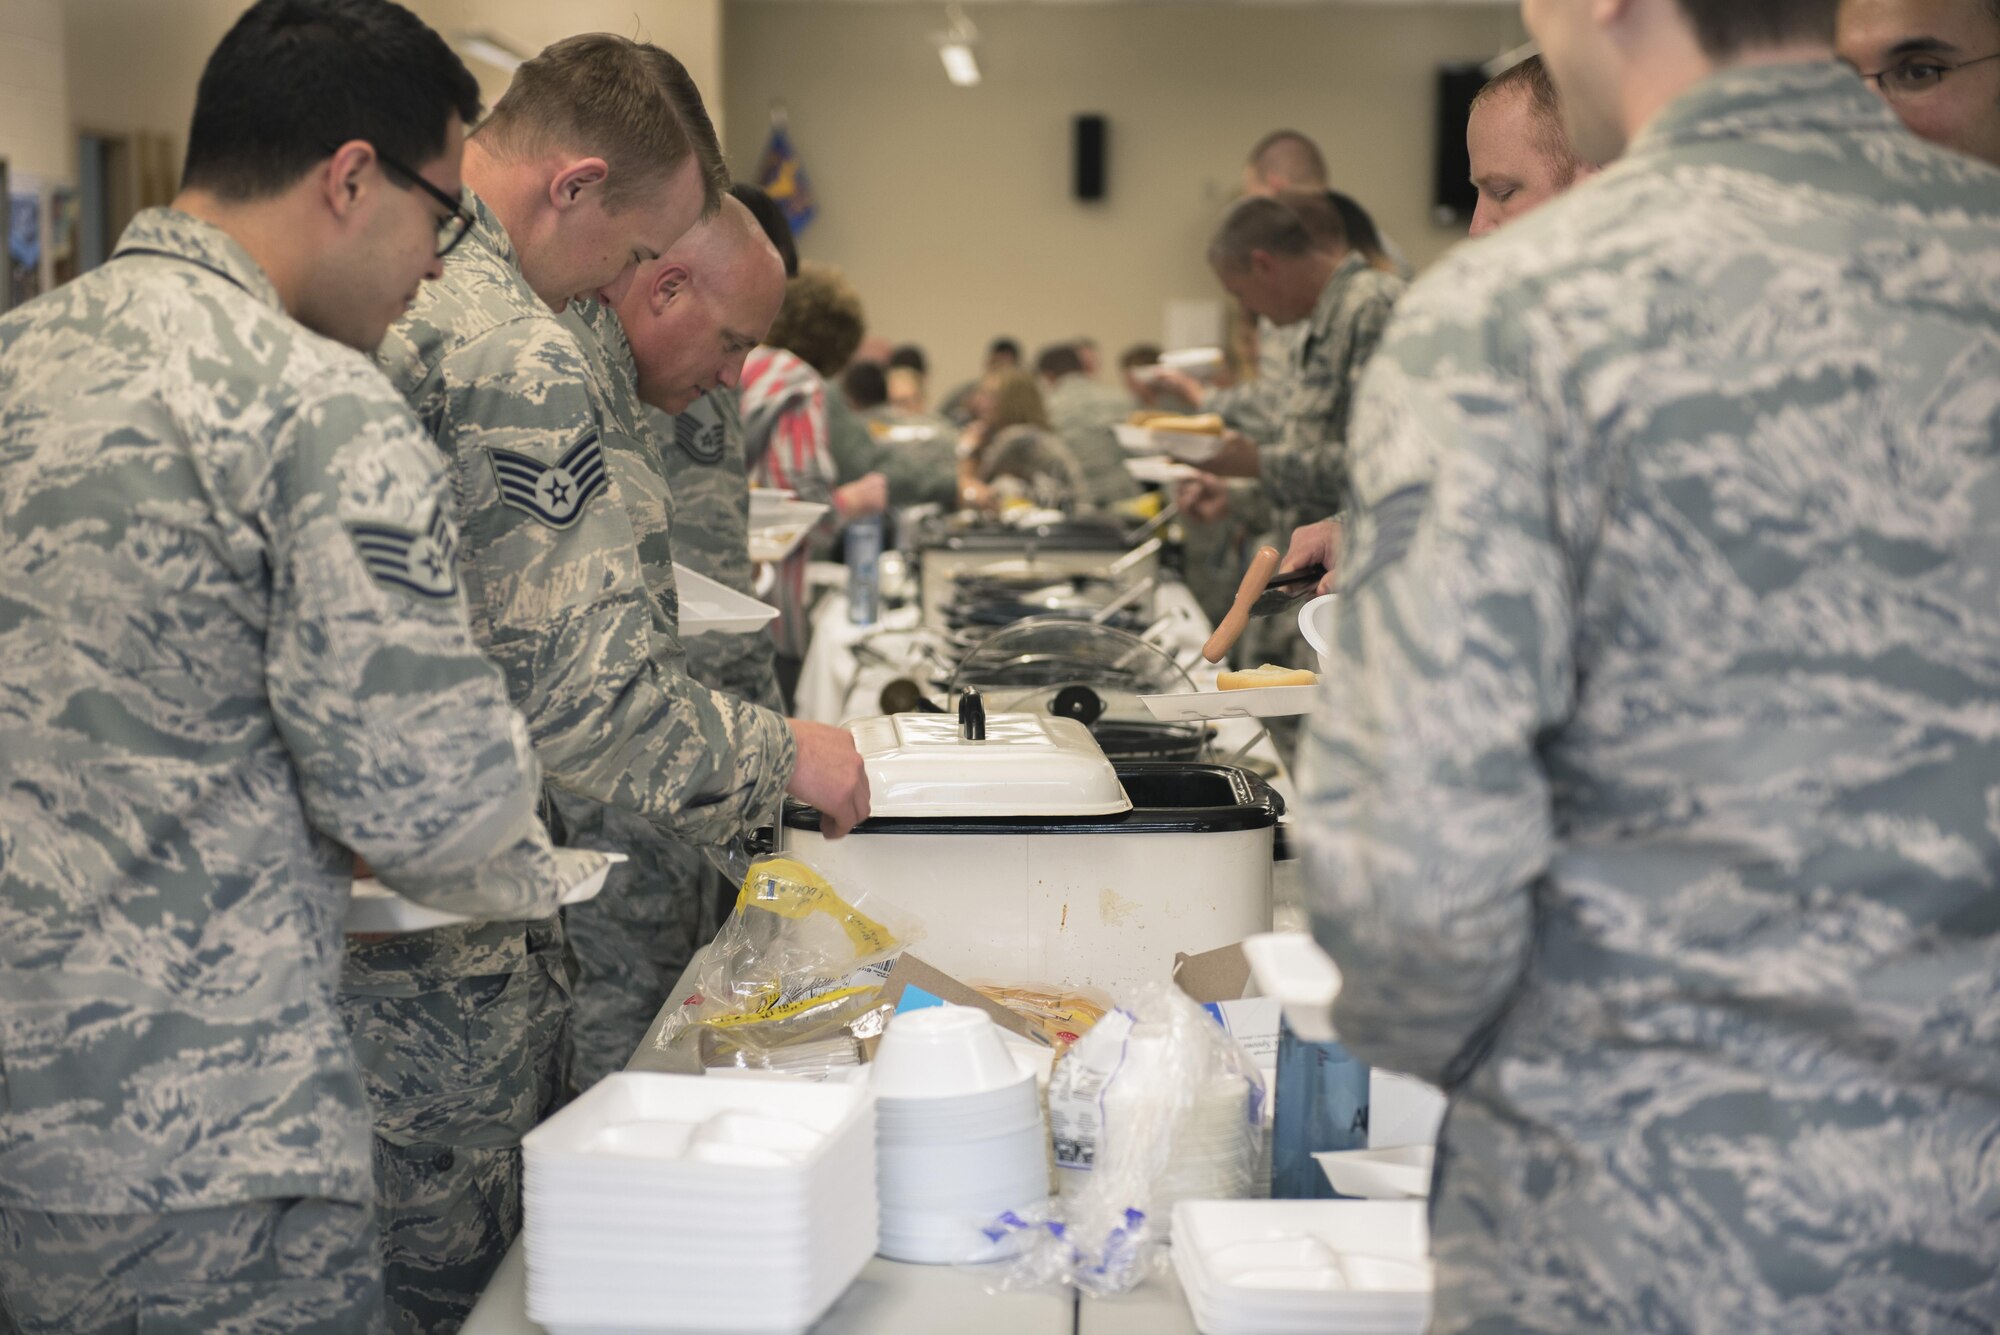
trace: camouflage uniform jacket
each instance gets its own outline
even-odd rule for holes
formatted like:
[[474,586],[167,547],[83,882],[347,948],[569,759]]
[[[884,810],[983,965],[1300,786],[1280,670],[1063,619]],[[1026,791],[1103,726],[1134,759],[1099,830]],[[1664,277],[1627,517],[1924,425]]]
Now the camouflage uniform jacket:
[[[658,467],[676,503],[680,563],[742,594],[753,595],[754,581],[748,551],[749,484],[744,435],[734,394],[725,390],[707,393],[679,415],[646,408]],[[782,709],[774,670],[775,645],[767,633],[739,635],[709,634],[690,636],[686,642],[690,670],[701,683],[773,709]]]
[[946,418],[934,414],[906,412],[884,404],[860,414],[862,422],[881,449],[874,463],[886,476],[893,508],[933,504],[952,510],[958,503],[956,444],[961,430]]
[[1263,488],[1273,504],[1311,519],[1335,513],[1346,506],[1348,419],[1361,374],[1379,342],[1394,305],[1407,286],[1402,279],[1371,268],[1359,253],[1348,253],[1328,280],[1307,322],[1286,396],[1282,430],[1276,444],[1261,450],[1260,471]]
[[1992,1153],[2000,1111],[2000,173],[1915,140],[1844,67],[1810,64],[1722,72],[1674,101],[1602,176],[1491,238],[1462,247],[1411,291],[1362,387],[1353,436],[1357,510],[1344,563],[1338,658],[1303,756],[1318,932],[1346,974],[1335,1017],[1344,1041],[1369,1059],[1446,1084],[1453,1094],[1432,1201],[1439,1329],[1844,1330],[1992,1328],[2000,1306],[2000,1207]]
[[1069,374],[1044,391],[1045,405],[1053,429],[1061,436],[1082,469],[1084,495],[1079,499],[1099,507],[1136,495],[1140,488],[1125,466],[1125,453],[1112,428],[1126,420],[1133,406],[1125,396],[1096,384],[1082,374]]
[[465,524],[465,577],[475,631],[506,673],[552,785],[647,815],[692,843],[723,842],[776,803],[796,756],[781,718],[698,686],[681,671],[679,645],[661,633],[662,598],[671,598],[671,564],[649,576],[642,543],[661,539],[664,529],[638,534],[619,477],[601,467],[607,451],[635,451],[642,424],[605,382],[601,355],[539,301],[521,275],[511,243],[485,203],[468,194],[479,222],[410,315],[393,330],[380,358],[451,459]]
[[253,258],[222,231],[177,211],[155,208],[134,219],[111,262],[0,321],[0,822],[0,1207],[97,1214],[182,1211],[292,1195],[370,1200],[369,1111],[334,1000],[353,849],[396,889],[437,907],[539,916],[597,859],[553,853],[535,816],[537,770],[524,725],[471,635],[453,567],[457,523],[441,461],[394,390],[363,357],[295,324]]
[[1203,402],[1201,410],[1221,415],[1229,426],[1262,443],[1275,442],[1282,432],[1289,385],[1296,372],[1298,353],[1310,322],[1302,320],[1281,327],[1262,317],[1258,321],[1258,369],[1256,377],[1214,392]]

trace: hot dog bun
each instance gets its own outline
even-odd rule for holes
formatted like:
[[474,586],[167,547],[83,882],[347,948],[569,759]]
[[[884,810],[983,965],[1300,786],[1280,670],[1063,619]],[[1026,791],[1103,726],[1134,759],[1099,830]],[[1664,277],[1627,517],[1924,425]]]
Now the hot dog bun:
[[1265,664],[1253,669],[1225,671],[1218,676],[1217,688],[1224,691],[1287,686],[1312,685],[1317,684],[1317,674],[1311,671],[1270,664]]
[[1155,430],[1191,434],[1221,436],[1227,430],[1223,420],[1218,414],[1181,415],[1156,412],[1141,411],[1132,413],[1131,424]]

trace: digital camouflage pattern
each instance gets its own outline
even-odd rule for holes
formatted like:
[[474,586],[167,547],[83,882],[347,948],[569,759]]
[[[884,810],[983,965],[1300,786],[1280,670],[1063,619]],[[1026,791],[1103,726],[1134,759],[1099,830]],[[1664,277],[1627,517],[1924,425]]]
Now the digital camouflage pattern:
[[[565,911],[575,969],[574,1083],[580,1089],[625,1066],[690,957],[716,930],[719,877],[702,851],[641,814],[557,791],[552,793],[572,844],[626,853],[632,861],[615,869],[599,897]],[[610,414],[631,446],[612,455],[612,467],[638,537],[641,565],[659,611],[661,638],[680,645],[673,568],[676,561],[749,592],[748,489],[740,427],[732,443],[722,418],[710,411],[713,434],[690,433],[684,448],[674,418],[647,407],[638,396],[637,369],[628,339],[614,312],[589,302],[563,317],[599,368]],[[711,641],[754,641],[763,647],[739,653],[738,664],[763,664],[763,680],[741,695],[775,710],[777,691],[769,635],[724,636],[705,633],[686,640],[690,651]],[[747,818],[742,833],[775,816],[775,807]],[[689,496],[700,523],[723,528],[689,531]],[[684,670],[693,667],[691,654],[677,657]],[[704,686],[729,689],[695,674]]]
[[1368,1060],[1445,1084],[1452,1094],[1431,1201],[1438,1331],[1975,1331],[2000,1324],[2000,1042],[2000,173],[1921,143],[1846,68],[1829,64],[1737,69],[1706,80],[1667,108],[1601,177],[1442,262],[1406,299],[1363,387],[1353,435],[1357,513],[1342,578],[1339,657],[1304,750],[1316,928],[1346,976],[1334,1017],[1345,1043]]
[[1395,303],[1408,286],[1400,278],[1371,268],[1359,252],[1349,252],[1329,279],[1305,325],[1291,378],[1287,381],[1279,439],[1260,451],[1260,475],[1265,493],[1281,513],[1280,531],[1288,535],[1293,525],[1331,515],[1344,508],[1347,485],[1347,430],[1354,397],[1362,372],[1379,343]]
[[1298,351],[1310,324],[1305,319],[1282,327],[1260,317],[1257,321],[1257,376],[1211,393],[1200,409],[1221,415],[1229,426],[1260,442],[1274,442],[1281,435],[1289,385],[1297,370]]
[[78,1215],[0,1208],[0,1326],[22,1335],[371,1335],[384,1330],[383,1276],[372,1209],[365,1203],[293,1198],[156,1215]]
[[[384,344],[377,359],[444,451],[461,511],[460,565],[475,636],[504,673],[552,787],[635,811],[693,840],[723,840],[775,802],[791,772],[793,746],[781,720],[692,684],[670,633],[673,585],[648,578],[637,533],[623,492],[634,431],[608,404],[601,351],[543,305],[523,279],[513,247],[489,207],[468,190],[475,226]],[[391,1318],[406,1332],[456,1325],[520,1228],[518,1138],[560,1104],[568,1079],[569,994],[560,919],[472,925],[350,945],[341,1003],[365,1067],[376,1115],[378,1200],[387,1248]],[[451,1176],[506,1180],[485,1194],[448,1190]]]
[[1096,383],[1081,374],[1070,374],[1043,389],[1045,404],[1052,428],[1061,436],[1082,470],[1083,503],[1101,508],[1136,495],[1140,488],[1125,466],[1125,453],[1112,428],[1126,421],[1134,405],[1124,394]]
[[961,428],[947,418],[930,412],[908,412],[884,403],[861,414],[862,421],[881,448],[875,464],[886,477],[893,507],[935,504],[951,511],[959,505],[956,448]]
[[[718,390],[704,395],[680,415],[646,409],[657,460],[676,507],[677,558],[684,565],[740,593],[754,597],[754,572],[748,555],[749,475],[742,425],[733,393]],[[776,711],[782,710],[774,669],[775,648],[769,634],[700,634],[686,638],[689,668],[698,681]]]
[[552,850],[536,816],[537,766],[499,675],[478,650],[453,573],[456,518],[440,459],[407,408],[365,358],[296,325],[249,254],[216,227],[157,208],[134,219],[111,262],[0,320],[0,1209],[76,1215],[161,1215],[282,1197],[369,1200],[368,1106],[334,1002],[354,849],[396,890],[435,907],[490,914],[541,915],[599,860]]

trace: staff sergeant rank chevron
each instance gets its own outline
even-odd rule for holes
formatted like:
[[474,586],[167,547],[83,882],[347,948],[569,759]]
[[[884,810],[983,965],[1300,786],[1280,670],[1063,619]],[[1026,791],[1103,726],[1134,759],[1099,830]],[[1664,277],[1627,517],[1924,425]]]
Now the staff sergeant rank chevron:
[[430,522],[420,533],[381,523],[355,523],[347,526],[366,570],[378,583],[432,599],[447,599],[456,596],[456,534],[442,507],[433,507]]
[[581,514],[585,503],[608,485],[598,433],[592,431],[570,447],[552,467],[529,456],[492,446],[488,451],[503,502],[559,529],[570,527]]

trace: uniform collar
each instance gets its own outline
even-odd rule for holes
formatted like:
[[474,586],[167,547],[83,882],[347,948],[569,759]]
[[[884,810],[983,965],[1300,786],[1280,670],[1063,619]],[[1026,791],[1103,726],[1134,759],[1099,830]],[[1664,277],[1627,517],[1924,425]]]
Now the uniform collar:
[[463,189],[464,200],[471,212],[473,219],[466,242],[478,245],[518,273],[521,268],[517,251],[508,234],[495,213],[468,184]]
[[241,244],[219,227],[170,207],[153,207],[136,214],[118,242],[113,258],[129,254],[157,254],[181,259],[221,276],[260,302],[283,312],[282,298],[267,275]]
[[1777,65],[1745,66],[1721,70],[1683,92],[1638,133],[1627,151],[1628,160],[1694,144],[1772,134],[1845,133],[1896,129],[1895,116],[1849,67],[1831,60]]
[[1354,275],[1367,268],[1367,259],[1357,251],[1351,249],[1343,258],[1326,282],[1308,319],[1308,328],[1314,336],[1322,336],[1330,329],[1341,301],[1344,288]]

